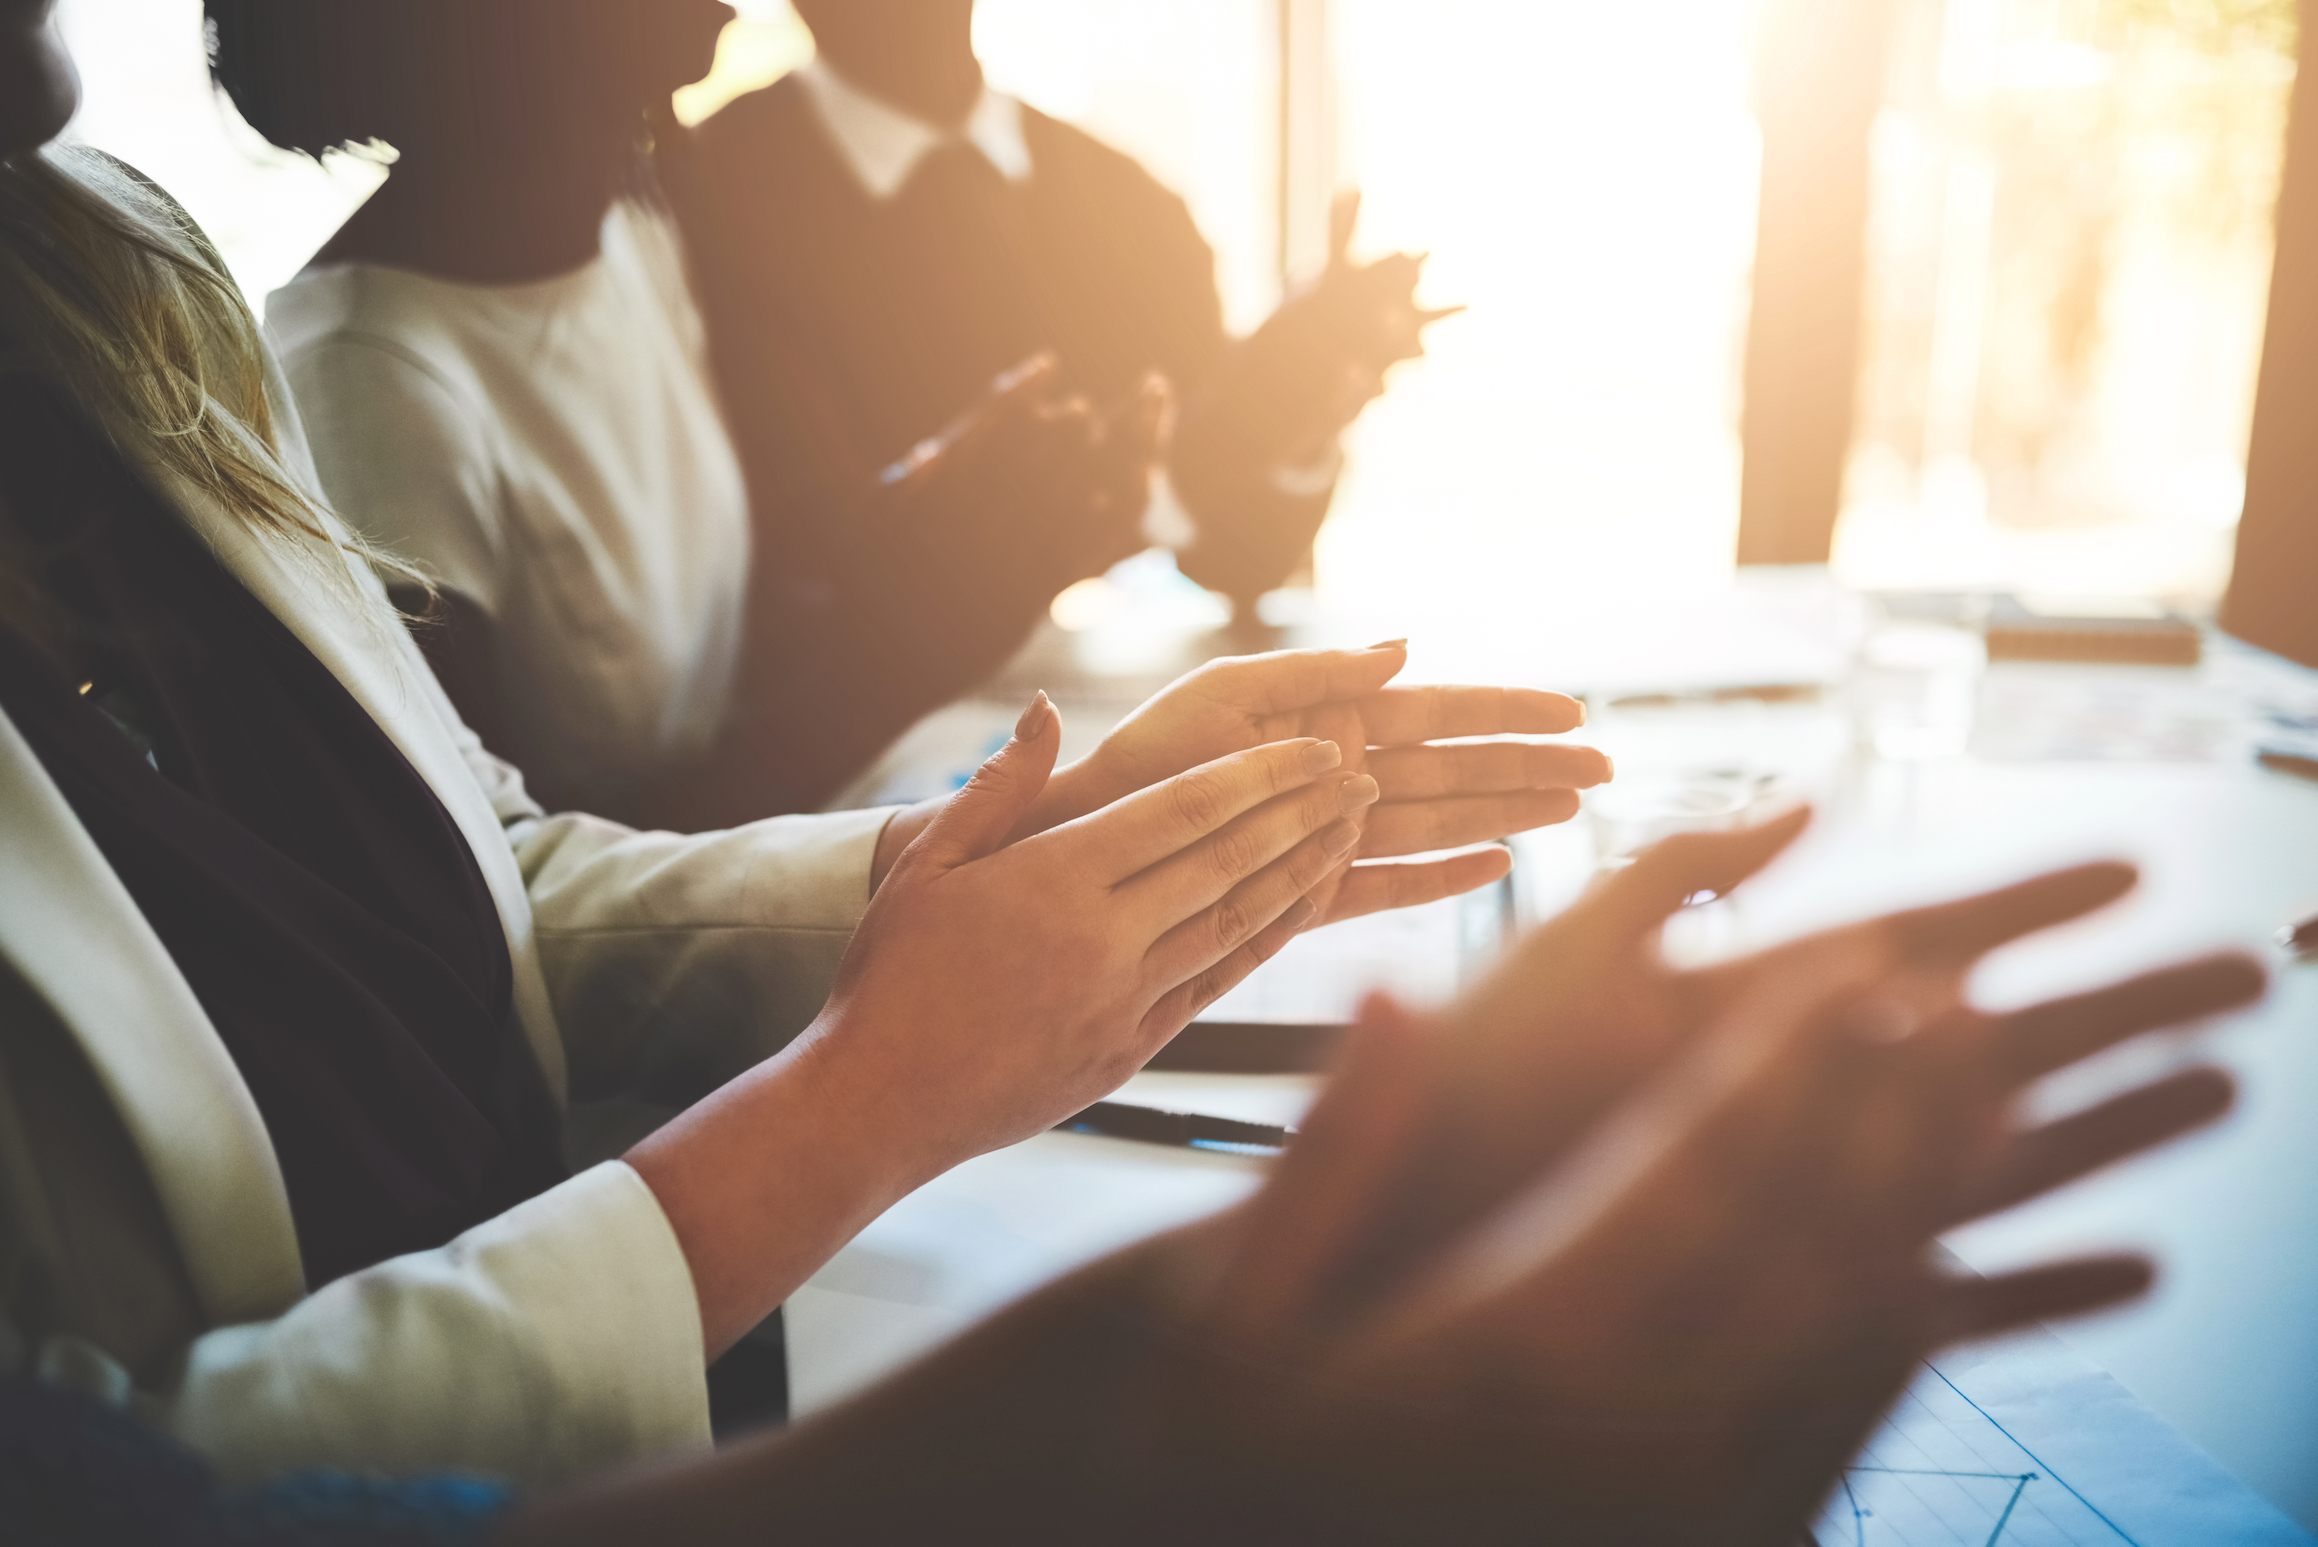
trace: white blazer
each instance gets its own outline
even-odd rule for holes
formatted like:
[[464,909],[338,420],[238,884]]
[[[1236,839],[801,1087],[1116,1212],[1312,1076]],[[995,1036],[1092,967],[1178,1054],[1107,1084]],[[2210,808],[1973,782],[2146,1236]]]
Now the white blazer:
[[[78,1042],[150,1176],[205,1325],[165,1389],[141,1392],[139,1405],[237,1479],[315,1464],[385,1470],[466,1469],[542,1483],[709,1438],[700,1321],[686,1262],[651,1192],[625,1164],[603,1163],[436,1249],[391,1260],[307,1293],[280,1168],[252,1096],[183,977],[18,730],[0,713],[0,952]],[[459,719],[366,568],[336,552],[259,537],[188,485],[155,479],[231,572],[295,632],[379,723],[434,790],[473,848],[506,931],[519,1021],[559,1101],[731,1075],[774,1050],[815,1015],[867,900],[870,857],[889,810],[779,818],[697,837],[637,832],[584,815],[546,816]],[[310,480],[301,430],[273,371],[285,456]]]

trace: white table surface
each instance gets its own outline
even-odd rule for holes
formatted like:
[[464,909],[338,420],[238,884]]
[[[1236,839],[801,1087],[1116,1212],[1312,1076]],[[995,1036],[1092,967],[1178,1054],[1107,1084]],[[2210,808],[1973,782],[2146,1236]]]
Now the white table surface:
[[[1992,959],[1978,986],[1985,1002],[2006,1003],[2078,987],[2221,944],[2260,950],[2278,971],[2268,1001],[2215,1031],[2207,1047],[2245,1083],[2239,1108],[2214,1130],[1955,1237],[1949,1244],[1983,1270],[2084,1246],[2145,1245],[2164,1265],[2160,1287],[2136,1307],[2055,1330],[2291,1516],[2318,1529],[2318,965],[2288,963],[2268,942],[2280,924],[2318,908],[2318,786],[2259,769],[2234,745],[2203,761],[1995,762],[1968,756],[1922,765],[1879,764],[1856,755],[1837,709],[1810,707],[1601,717],[1589,733],[1629,767],[1656,757],[1729,751],[1781,771],[1822,806],[1815,828],[1715,926],[1715,949],[1758,944],[1865,910],[1954,894],[2092,856],[2136,859],[2147,880],[2123,906]],[[1124,1242],[1230,1204],[1261,1183],[1262,1161],[1080,1135],[1050,1134],[967,1164],[894,1207],[799,1292],[788,1309],[795,1406],[806,1412],[856,1389],[1022,1291]],[[1291,1120],[1313,1093],[1306,1079],[1145,1074],[1119,1098],[1270,1120]],[[1521,894],[1532,913],[1559,907],[1583,880],[1591,855],[1581,823],[1522,845]],[[914,752],[922,776],[977,735],[972,709]],[[1083,685],[1081,727],[1132,702],[1134,693],[1096,680]],[[2074,668],[2109,691],[2115,668]],[[2162,679],[2167,694],[2199,679],[2179,672]],[[2318,674],[2286,683],[2318,698]],[[1011,716],[1011,692],[979,712]],[[1998,667],[1992,687],[2028,680]]]

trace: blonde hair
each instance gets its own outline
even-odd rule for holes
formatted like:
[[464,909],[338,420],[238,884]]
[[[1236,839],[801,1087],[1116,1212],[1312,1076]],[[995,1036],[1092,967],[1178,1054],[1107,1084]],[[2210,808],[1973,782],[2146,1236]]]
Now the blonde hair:
[[[260,329],[218,252],[196,223],[164,191],[123,162],[87,147],[55,144],[0,160],[0,341],[10,341],[133,460],[179,477],[262,534],[350,552],[422,589],[424,579],[327,519],[286,464],[266,383],[265,350]],[[31,582],[22,573],[5,577],[12,592]]]

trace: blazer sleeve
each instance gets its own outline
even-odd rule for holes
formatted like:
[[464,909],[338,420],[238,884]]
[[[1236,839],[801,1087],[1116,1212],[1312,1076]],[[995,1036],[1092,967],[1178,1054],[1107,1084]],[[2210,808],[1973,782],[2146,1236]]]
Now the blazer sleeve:
[[618,1098],[686,1104],[779,1050],[819,1013],[868,901],[874,848],[898,807],[783,816],[697,834],[638,830],[584,813],[546,813],[528,793],[517,769],[488,752],[427,675],[438,709],[499,819],[525,880],[533,937],[566,1061],[569,1096],[576,1102]]
[[148,1168],[152,1163],[64,1022],[6,961],[0,959],[0,1377],[28,1376],[124,1407],[208,1454],[231,1481],[251,1481],[303,1466],[390,1472],[460,1470],[543,1484],[707,1442],[709,1429],[697,1301],[681,1247],[645,1183],[624,1164],[599,1165],[436,1248],[389,1260],[227,1326],[209,1317]]
[[272,1321],[209,1331],[190,1346],[181,1380],[160,1402],[165,1427],[209,1455],[230,1482],[299,1468],[347,1467],[368,1471],[476,1470],[532,1485],[574,1479],[616,1463],[709,1443],[704,1353],[696,1299],[681,1247],[648,1188],[630,1168],[610,1161],[474,1228],[440,1249],[397,1258],[327,1284]]
[[540,962],[560,1026],[575,1102],[615,1096],[685,1103],[778,1051],[819,1013],[869,896],[870,859],[892,809],[768,818],[727,830],[693,835],[638,831],[575,813],[517,823],[510,832],[532,901]]

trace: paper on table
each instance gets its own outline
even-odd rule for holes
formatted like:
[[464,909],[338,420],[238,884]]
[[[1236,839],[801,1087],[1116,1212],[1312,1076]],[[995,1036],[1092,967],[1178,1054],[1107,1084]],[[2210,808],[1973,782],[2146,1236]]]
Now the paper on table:
[[2308,1547],[2313,1539],[2131,1396],[2119,1383],[2041,1329],[1944,1356],[1924,1371],[1836,1488],[1812,1532],[1817,1547],[2098,1547],[2213,1547]]

